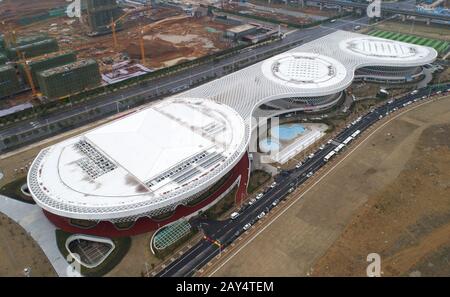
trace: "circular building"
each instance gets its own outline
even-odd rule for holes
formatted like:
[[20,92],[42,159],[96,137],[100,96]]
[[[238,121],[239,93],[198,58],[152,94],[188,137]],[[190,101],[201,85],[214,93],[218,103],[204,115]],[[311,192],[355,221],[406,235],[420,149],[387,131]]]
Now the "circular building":
[[282,54],[267,60],[263,63],[261,67],[263,75],[272,82],[285,87],[296,90],[295,95],[288,95],[280,99],[272,100],[259,107],[263,110],[277,109],[285,111],[300,110],[306,110],[317,111],[331,107],[338,103],[343,97],[343,91],[351,82],[351,80],[346,80],[348,73],[347,69],[342,63],[331,57],[319,54],[304,52],[291,52]]
[[42,151],[32,164],[28,177],[29,188],[36,202],[56,225],[76,232],[81,228],[86,233],[114,236],[119,231],[132,234],[144,230],[155,229],[179,218],[192,215],[206,208],[237,184],[245,184],[248,176],[248,158],[246,152],[244,120],[230,107],[207,100],[179,98],[164,101],[92,130],[84,134],[64,141]]
[[355,79],[373,82],[394,84],[420,81],[424,76],[423,65],[433,61],[437,57],[437,53],[433,48],[426,47],[373,37],[358,37],[345,40],[340,43],[340,47],[345,51],[359,57],[380,61],[375,65],[361,65],[355,72]]
[[[42,150],[33,163],[28,174],[28,187],[33,198],[52,222],[68,232],[110,236],[131,235],[159,228],[182,218],[188,218],[211,206],[237,186],[237,201],[245,196],[251,164],[249,154],[257,151],[252,138],[254,128],[267,124],[270,117],[293,111],[317,112],[333,107],[344,98],[343,91],[356,79],[396,82],[419,78],[422,65],[433,62],[437,55],[434,49],[342,31],[337,31],[286,52],[181,93],[85,133]],[[180,91],[177,87],[165,90],[174,93]]]

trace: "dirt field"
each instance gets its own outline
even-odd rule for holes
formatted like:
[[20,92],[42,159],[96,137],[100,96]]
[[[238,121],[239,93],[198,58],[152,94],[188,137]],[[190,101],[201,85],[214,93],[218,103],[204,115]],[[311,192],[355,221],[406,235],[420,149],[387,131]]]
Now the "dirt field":
[[432,26],[428,26],[424,24],[414,24],[407,22],[403,22],[387,21],[372,27],[368,30],[376,29],[402,33],[409,34],[413,34],[419,36],[437,39],[450,41],[450,28]]
[[255,0],[251,0],[247,2],[257,5],[286,9],[291,10],[298,11],[313,15],[316,15],[329,17],[336,14],[336,11],[332,10],[326,10],[328,9],[320,10],[319,8],[315,7],[310,7],[306,6],[302,8],[300,4],[300,1],[298,6],[289,5],[287,8],[285,4],[272,3],[270,4],[269,5],[267,1]]
[[[232,46],[227,39],[223,39],[223,33],[229,26],[211,21],[207,16],[203,18],[192,18],[174,21],[167,21],[160,25],[154,26],[148,31],[145,32],[144,41],[145,54],[148,59],[147,65],[156,68],[167,66],[171,66],[184,60],[191,60]],[[136,38],[133,42],[132,40],[125,49],[131,58],[136,59],[141,59],[141,54],[139,44],[139,39]]]
[[[57,39],[61,50],[76,50],[78,58],[94,58],[98,60],[102,71],[111,71],[112,62],[120,62],[128,58],[135,59],[140,62],[141,56],[139,43],[140,39],[140,31],[144,30],[145,48],[147,60],[146,66],[156,68],[173,65],[187,59],[194,59],[218,50],[224,49],[232,45],[222,38],[223,33],[229,26],[220,23],[216,23],[205,17],[180,20],[171,20],[184,15],[179,9],[160,7],[155,7],[150,11],[146,11],[144,18],[143,12],[135,11],[123,19],[123,29],[117,31],[117,38],[118,44],[115,49],[112,34],[92,37],[88,36],[89,29],[87,19],[82,23],[77,19],[70,19],[66,17],[53,18],[24,26],[19,26],[8,22],[7,27],[15,30],[18,37],[42,34],[46,34]],[[64,0],[45,0],[38,3],[18,4],[11,5],[11,9],[6,5],[0,6],[0,16],[2,11],[18,11],[17,15],[22,15],[26,9],[28,14],[32,14],[33,10],[28,11],[29,7],[38,8],[45,11],[52,7],[57,7],[56,3]],[[161,20],[165,22],[158,25]]]
[[0,276],[24,276],[23,269],[30,266],[32,276],[56,276],[52,266],[40,248],[29,235],[28,236],[23,228],[11,220],[6,216],[0,213]]
[[38,14],[46,11],[52,8],[59,7],[67,4],[66,0],[4,0],[0,5],[0,20],[4,20],[9,19],[15,20],[22,17]]
[[449,194],[450,166],[450,96],[446,99],[423,106],[407,113],[380,129],[290,208],[219,270],[214,276],[286,276],[313,275],[365,275],[367,265],[366,258],[369,253],[376,252],[381,255],[383,275],[449,275],[448,252],[450,245],[450,198]]
[[[286,15],[286,14],[267,12],[259,10],[255,10],[232,3],[225,6],[226,9],[229,10],[241,13],[245,13],[247,14],[265,18],[270,19],[275,19],[281,22],[283,22],[300,25],[304,25],[313,22],[313,19],[309,17],[303,17]],[[323,13],[318,10],[314,10],[313,8],[303,9],[295,9],[291,7],[286,8],[284,5],[272,5],[268,7],[280,8],[302,12],[308,15],[320,15],[324,16],[329,14],[330,16],[334,14],[332,14],[323,12]],[[255,4],[264,6],[268,6],[268,5],[256,1]]]

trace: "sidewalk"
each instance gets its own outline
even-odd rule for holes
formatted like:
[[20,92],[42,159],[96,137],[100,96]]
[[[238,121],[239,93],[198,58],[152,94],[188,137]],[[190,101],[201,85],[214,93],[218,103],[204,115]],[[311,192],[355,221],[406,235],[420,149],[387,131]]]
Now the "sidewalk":
[[61,254],[57,246],[55,233],[56,227],[49,222],[40,208],[36,205],[28,204],[0,195],[0,211],[9,217],[24,228],[28,234],[32,237],[41,248],[49,260],[59,277],[67,277],[67,269],[69,265]]

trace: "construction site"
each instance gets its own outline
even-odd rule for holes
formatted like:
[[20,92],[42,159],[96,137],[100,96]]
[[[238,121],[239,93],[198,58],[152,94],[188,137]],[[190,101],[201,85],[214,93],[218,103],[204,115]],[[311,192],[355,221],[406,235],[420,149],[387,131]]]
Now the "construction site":
[[[2,110],[29,103],[38,104],[43,101],[63,98],[103,84],[110,84],[194,59],[233,47],[242,42],[225,37],[226,30],[236,25],[216,19],[206,6],[195,6],[185,3],[179,3],[148,1],[109,1],[81,0],[81,17],[68,17],[77,10],[64,0],[44,0],[40,1],[18,0],[6,0],[0,2],[0,64],[7,66],[0,68],[1,84],[6,91],[1,93],[0,108]],[[95,59],[101,79],[95,84],[82,84],[83,78],[72,74],[72,79],[79,81],[72,84],[79,87],[50,93],[40,85],[39,72],[83,60]],[[67,67],[67,72],[72,72],[72,67]],[[61,80],[54,85],[62,85]],[[18,71],[11,71],[11,66]]]

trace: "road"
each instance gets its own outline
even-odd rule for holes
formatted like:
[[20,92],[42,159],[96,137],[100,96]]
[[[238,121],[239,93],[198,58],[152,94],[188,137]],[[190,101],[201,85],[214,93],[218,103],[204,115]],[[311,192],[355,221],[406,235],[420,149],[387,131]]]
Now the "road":
[[[438,14],[416,10],[416,5],[410,0],[402,2],[395,2],[391,3],[387,2],[381,4],[381,12],[387,12],[393,14],[407,14],[413,16],[420,17],[429,18],[437,20],[449,22],[450,20],[450,15]],[[345,0],[308,0],[314,2],[331,5],[339,5],[345,7],[350,7],[363,9],[365,10],[369,4],[367,3],[356,2]]]
[[[430,87],[419,90],[416,94],[408,94],[393,101],[389,101],[369,112],[342,130],[333,140],[325,144],[312,155],[304,160],[299,168],[283,171],[274,179],[277,183],[274,188],[269,187],[263,193],[263,197],[251,205],[247,203],[239,209],[239,216],[234,219],[229,219],[222,221],[210,221],[202,219],[193,220],[192,224],[203,230],[207,239],[203,239],[161,271],[156,276],[160,277],[177,276],[192,276],[207,263],[240,236],[244,231],[243,227],[247,224],[254,225],[258,220],[257,216],[263,212],[267,213],[282,200],[287,198],[292,190],[302,185],[316,172],[328,162],[323,159],[329,153],[334,150],[354,133],[358,130],[362,133],[385,116],[417,101],[426,99],[440,91],[449,93],[450,83],[438,88]],[[221,243],[221,247],[212,241],[217,241]],[[349,145],[347,143],[343,150]],[[357,138],[360,134],[353,139]]]
[[230,57],[220,61],[207,63],[178,73],[170,76],[154,80],[147,86],[133,86],[124,90],[120,90],[112,94],[108,94],[73,106],[69,109],[65,108],[60,111],[56,111],[46,116],[30,120],[17,122],[0,129],[0,140],[9,137],[31,130],[50,125],[84,112],[100,107],[112,104],[117,104],[117,109],[122,111],[128,108],[120,105],[120,101],[130,97],[141,95],[148,98],[148,103],[158,99],[158,95],[181,88],[179,86],[189,86],[192,82],[205,77],[221,77],[227,74],[225,67],[230,66],[241,60],[250,58],[290,44],[294,44],[299,42],[306,43],[324,36],[333,32],[338,29],[347,30],[351,30],[355,23],[363,23],[368,21],[366,17],[357,19],[350,16],[325,25],[307,29],[293,31],[282,40],[265,46],[255,48],[250,51],[243,51],[236,56]]

